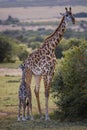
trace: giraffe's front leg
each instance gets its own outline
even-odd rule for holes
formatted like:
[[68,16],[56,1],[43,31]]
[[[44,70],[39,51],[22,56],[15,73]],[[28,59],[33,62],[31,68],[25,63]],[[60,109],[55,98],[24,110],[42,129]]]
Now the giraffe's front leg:
[[30,87],[32,78],[32,74],[31,70],[27,69],[26,70],[26,76],[25,74],[26,80],[27,90],[28,98],[27,111],[27,117],[25,118],[33,120],[34,119],[32,115],[32,99],[31,88]]
[[49,113],[48,114],[49,109],[48,111],[49,107],[48,109],[49,97],[49,92],[50,90],[51,78],[52,80],[51,76],[44,76],[44,80],[45,94],[45,107],[46,109],[45,120],[50,120]]
[[[45,120],[50,120],[49,113],[48,114],[49,110],[48,111],[49,107],[48,109],[49,97],[49,88],[45,89],[45,107],[46,109]],[[49,87],[49,86],[48,85],[48,87]]]

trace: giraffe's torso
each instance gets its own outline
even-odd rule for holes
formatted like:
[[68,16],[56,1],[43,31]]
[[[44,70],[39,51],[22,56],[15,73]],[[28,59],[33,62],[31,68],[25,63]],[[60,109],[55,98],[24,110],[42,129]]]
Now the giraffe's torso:
[[39,49],[35,51],[31,54],[29,56],[27,60],[28,68],[32,71],[34,75],[50,75],[50,72],[51,74],[54,70],[56,59],[54,52],[54,50],[52,50],[51,46],[49,46],[51,45],[46,43],[42,45]]

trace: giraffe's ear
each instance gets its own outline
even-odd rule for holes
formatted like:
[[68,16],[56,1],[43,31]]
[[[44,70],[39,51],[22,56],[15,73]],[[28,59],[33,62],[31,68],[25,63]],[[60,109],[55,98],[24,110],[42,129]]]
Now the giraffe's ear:
[[66,13],[68,11],[67,7],[65,7]]
[[71,6],[69,9],[70,13],[71,11]]

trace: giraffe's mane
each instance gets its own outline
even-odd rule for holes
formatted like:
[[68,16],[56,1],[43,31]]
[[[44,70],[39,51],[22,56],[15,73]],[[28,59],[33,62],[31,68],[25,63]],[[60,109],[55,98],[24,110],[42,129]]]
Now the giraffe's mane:
[[64,19],[64,15],[59,25],[55,31],[45,39],[45,41],[52,37],[59,29]]

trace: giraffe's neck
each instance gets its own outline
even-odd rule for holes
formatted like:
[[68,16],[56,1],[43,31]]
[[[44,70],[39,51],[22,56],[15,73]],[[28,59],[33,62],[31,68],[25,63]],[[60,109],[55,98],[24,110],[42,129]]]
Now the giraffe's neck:
[[55,49],[57,45],[60,41],[61,40],[64,33],[66,29],[66,25],[65,18],[63,17],[59,25],[52,35],[49,36],[46,40],[47,44],[48,42],[52,48]]
[[25,71],[23,69],[22,74],[22,80],[25,80]]

